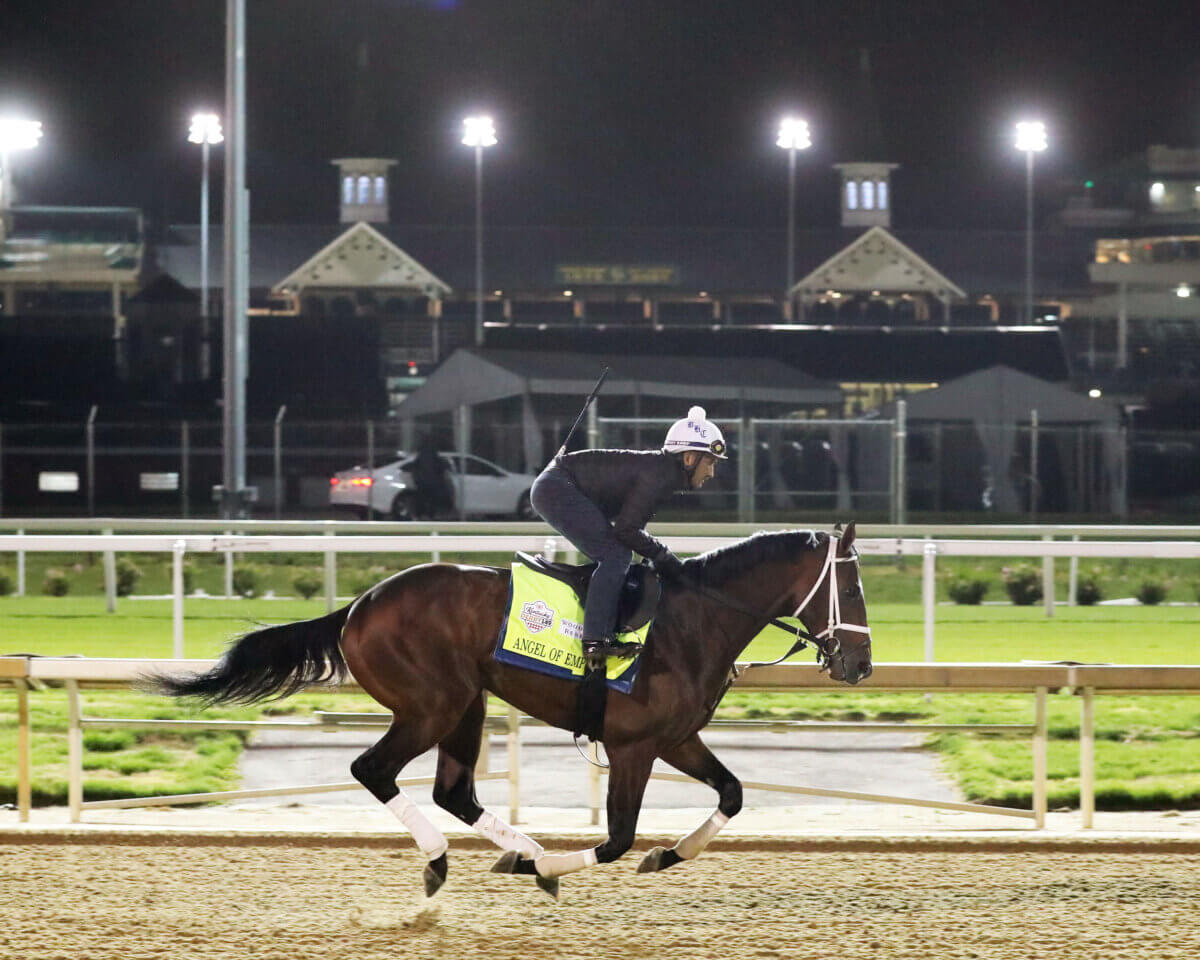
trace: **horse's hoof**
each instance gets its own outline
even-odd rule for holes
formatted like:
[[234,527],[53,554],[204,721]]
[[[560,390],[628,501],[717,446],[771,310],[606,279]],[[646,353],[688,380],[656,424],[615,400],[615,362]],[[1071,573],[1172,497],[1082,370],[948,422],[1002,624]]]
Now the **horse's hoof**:
[[674,850],[659,846],[652,849],[641,862],[638,868],[639,873],[657,872],[679,863],[682,859]]
[[517,872],[520,855],[517,851],[506,851],[497,861],[491,869],[491,872],[509,874],[513,874]]
[[445,853],[428,863],[424,870],[424,878],[425,894],[427,898],[437,893],[446,880],[448,866]]
[[558,899],[559,889],[559,878],[555,877],[544,877],[537,873],[535,880],[537,887],[556,900]]

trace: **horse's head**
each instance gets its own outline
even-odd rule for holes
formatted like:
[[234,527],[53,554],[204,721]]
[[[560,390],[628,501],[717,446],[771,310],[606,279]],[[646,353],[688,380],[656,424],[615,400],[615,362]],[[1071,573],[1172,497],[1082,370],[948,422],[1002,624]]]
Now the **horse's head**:
[[820,643],[820,657],[823,669],[828,669],[832,679],[855,684],[872,673],[870,633],[867,623],[864,595],[857,553],[854,548],[855,525],[852,521],[840,536],[832,532],[816,581],[809,582],[801,593],[802,600],[796,614]]

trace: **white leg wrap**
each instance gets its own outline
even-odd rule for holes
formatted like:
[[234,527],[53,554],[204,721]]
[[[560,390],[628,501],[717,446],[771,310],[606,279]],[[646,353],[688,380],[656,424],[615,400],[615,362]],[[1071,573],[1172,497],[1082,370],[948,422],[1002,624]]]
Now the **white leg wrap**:
[[538,874],[546,878],[563,876],[596,865],[598,861],[595,848],[589,848],[585,850],[564,854],[543,855],[536,859],[535,866]]
[[673,849],[682,859],[691,859],[700,854],[717,834],[729,821],[729,817],[717,811],[699,827],[690,834],[679,840]]
[[544,848],[532,839],[496,817],[492,813],[485,811],[471,827],[480,835],[505,850],[517,851],[525,859],[536,860],[544,854]]
[[384,804],[411,833],[417,845],[430,861],[435,860],[447,851],[448,845],[445,836],[435,827],[401,789],[397,796]]

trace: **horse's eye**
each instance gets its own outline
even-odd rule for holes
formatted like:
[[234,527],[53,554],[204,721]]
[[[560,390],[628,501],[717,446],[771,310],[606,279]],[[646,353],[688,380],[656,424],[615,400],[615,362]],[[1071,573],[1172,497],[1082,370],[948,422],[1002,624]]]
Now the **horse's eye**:
[[860,594],[860,590],[858,584],[854,584],[849,586],[843,591],[844,595],[847,599],[856,599]]

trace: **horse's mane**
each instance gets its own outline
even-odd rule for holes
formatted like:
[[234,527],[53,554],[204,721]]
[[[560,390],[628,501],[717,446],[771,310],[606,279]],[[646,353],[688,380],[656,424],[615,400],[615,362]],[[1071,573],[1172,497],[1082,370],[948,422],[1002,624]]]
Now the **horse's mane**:
[[687,571],[700,577],[708,585],[717,586],[764,563],[787,558],[793,558],[801,551],[816,549],[819,544],[818,535],[812,531],[791,531],[769,532],[763,531],[737,542],[702,554],[684,561]]

